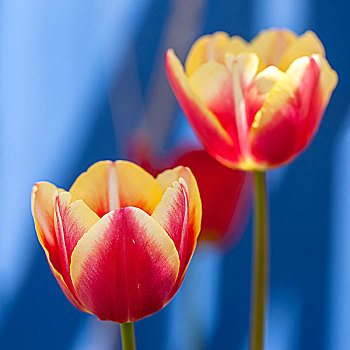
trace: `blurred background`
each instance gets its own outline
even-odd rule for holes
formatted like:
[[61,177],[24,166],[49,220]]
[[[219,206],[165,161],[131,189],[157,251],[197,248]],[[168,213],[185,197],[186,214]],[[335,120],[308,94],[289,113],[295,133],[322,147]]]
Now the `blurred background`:
[[[288,167],[270,173],[271,227],[271,279],[267,349],[290,350],[319,349],[350,350],[350,153],[349,97],[350,93],[349,2],[344,0],[219,0],[92,0],[88,1],[2,0],[0,6],[0,114],[1,193],[3,200],[0,204],[0,349],[102,349],[118,349],[118,325],[102,322],[75,309],[64,296],[50,270],[36,236],[30,210],[30,190],[36,181],[47,180],[68,189],[77,176],[97,160],[126,158],[135,130],[149,130],[156,152],[163,153],[181,140],[195,140],[179,109],[167,83],[163,63],[165,49],[172,46],[183,61],[194,39],[203,34],[221,30],[251,39],[259,30],[273,26],[290,28],[300,34],[309,29],[314,30],[325,45],[328,60],[339,76],[339,83],[334,93],[317,136],[309,149]],[[160,312],[136,323],[138,349],[247,349],[250,290],[251,248],[251,226],[250,222],[238,243],[225,250],[209,245],[198,250],[182,288],[172,302]]]

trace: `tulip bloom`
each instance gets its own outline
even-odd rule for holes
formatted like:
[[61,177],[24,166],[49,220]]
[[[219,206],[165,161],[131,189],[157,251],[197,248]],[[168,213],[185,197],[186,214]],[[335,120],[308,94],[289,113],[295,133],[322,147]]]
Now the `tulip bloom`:
[[200,242],[206,241],[216,244],[223,249],[232,249],[232,245],[237,242],[241,235],[250,213],[251,191],[251,181],[250,174],[246,172],[230,169],[221,164],[211,157],[206,151],[198,149],[180,153],[175,158],[175,165],[180,165],[189,167],[196,178],[201,195],[203,212],[201,233],[199,237]]
[[323,46],[315,34],[310,31],[299,37],[288,30],[267,30],[262,32],[249,43],[236,36],[230,37],[225,33],[219,32],[199,38],[191,48],[185,63],[186,73],[172,49],[166,52],[166,68],[170,84],[188,120],[206,149],[218,161],[231,168],[252,171],[263,171],[281,166],[290,162],[308,146],[315,134],[321,122],[322,116],[337,82],[337,75],[331,68],[326,60]]
[[126,161],[102,161],[95,164],[77,178],[69,192],[56,188],[53,184],[46,182],[38,182],[32,189],[32,211],[39,240],[45,252],[51,269],[67,298],[80,310],[94,314],[100,319],[122,323],[136,321],[157,311],[170,301],[181,285],[196,245],[201,223],[201,203],[196,181],[190,170],[184,167],[179,167],[162,172],[156,179],[137,165]]
[[159,156],[153,146],[149,135],[143,132],[139,132],[130,138],[127,146],[129,157],[138,164],[155,176],[165,169],[180,166],[185,166],[191,169],[196,179],[201,196],[202,204],[202,219],[201,232],[199,238],[199,242],[209,242],[216,245],[224,250],[232,248],[233,243],[237,242],[244,227],[250,213],[251,193],[251,176],[246,172],[230,169],[216,161],[208,153],[192,143],[182,142],[175,146],[171,151]]

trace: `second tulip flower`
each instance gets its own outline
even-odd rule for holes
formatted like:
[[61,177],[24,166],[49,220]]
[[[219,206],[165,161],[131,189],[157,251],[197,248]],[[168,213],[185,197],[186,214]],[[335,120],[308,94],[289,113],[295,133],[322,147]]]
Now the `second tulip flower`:
[[309,145],[319,126],[324,110],[337,83],[337,75],[331,68],[326,60],[323,45],[313,32],[307,32],[299,37],[288,30],[268,30],[262,32],[249,43],[237,36],[231,37],[222,32],[204,36],[197,40],[188,54],[185,71],[172,49],[166,52],[166,67],[170,83],[182,109],[199,138],[209,153],[221,163],[231,168],[252,171],[263,171],[281,166],[290,162]]

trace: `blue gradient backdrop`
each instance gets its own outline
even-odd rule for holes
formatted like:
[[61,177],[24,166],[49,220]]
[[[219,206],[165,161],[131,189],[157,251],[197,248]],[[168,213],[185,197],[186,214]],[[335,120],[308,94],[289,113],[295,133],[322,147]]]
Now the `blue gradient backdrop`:
[[[167,0],[89,1],[1,0],[0,5],[0,98],[1,166],[0,179],[2,199],[0,203],[0,349],[73,349],[117,349],[119,344],[117,327],[110,323],[102,323],[78,311],[66,300],[50,271],[43,252],[37,241],[30,212],[30,189],[37,180],[48,180],[68,189],[77,175],[97,160],[124,157],[123,142],[142,114],[135,106],[135,98],[126,93],[129,82],[128,70],[131,62],[135,64],[139,86],[135,94],[142,102],[151,84],[150,79],[152,68],[160,63],[157,51],[166,33],[166,25],[175,1]],[[267,349],[302,350],[350,350],[350,279],[350,224],[349,217],[350,191],[350,131],[349,127],[350,73],[349,23],[350,3],[344,0],[265,0],[209,0],[198,28],[200,34],[221,30],[250,39],[260,30],[272,26],[287,27],[301,33],[308,29],[314,30],[324,43],[329,61],[339,76],[339,85],[335,91],[318,134],[309,149],[287,168],[270,174],[271,225],[271,294]],[[191,349],[190,336],[184,318],[189,311],[205,331],[206,349],[247,349],[250,282],[251,224],[243,238],[231,253],[225,255],[211,250],[201,252],[194,260],[182,289],[171,304],[159,313],[136,324],[137,338],[140,349]],[[176,117],[174,132],[169,137],[170,143],[181,135],[193,137],[180,111],[174,110]],[[193,289],[201,298],[190,298]]]

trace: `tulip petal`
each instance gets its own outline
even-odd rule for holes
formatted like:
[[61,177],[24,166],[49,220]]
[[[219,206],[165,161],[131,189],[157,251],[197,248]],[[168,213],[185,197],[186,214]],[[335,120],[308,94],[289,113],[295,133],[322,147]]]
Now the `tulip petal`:
[[99,221],[81,238],[72,254],[71,273],[74,286],[84,306],[102,320],[109,320],[121,323],[135,321],[157,311],[162,308],[177,279],[179,268],[179,260],[177,251],[172,240],[160,225],[146,213],[138,208],[128,207],[113,211],[107,214]]
[[269,66],[258,74],[257,75],[254,80],[253,86],[257,88],[258,91],[258,95],[265,95],[269,93],[277,82],[280,79],[284,76],[284,72],[283,72],[276,67],[274,66]]
[[285,73],[281,71],[276,67],[272,66],[269,66],[262,71],[257,75],[252,83],[247,89],[245,95],[247,118],[248,127],[250,128],[254,120],[256,114],[262,106],[267,98],[273,87],[274,87],[278,80],[282,78]]
[[274,86],[262,107],[255,116],[250,133],[251,150],[253,155],[258,162],[262,164],[266,162],[268,164],[280,165],[292,155],[295,149],[296,144],[298,111],[297,103],[295,97],[295,92],[297,87],[297,83],[293,78],[285,74]]
[[190,260],[194,251],[193,238],[192,236],[190,240],[188,236],[189,232],[188,228],[189,222],[189,206],[188,201],[187,186],[184,180],[180,178],[180,182],[176,181],[173,183],[173,187],[168,187],[163,196],[161,201],[155,210],[152,216],[166,231],[173,241],[178,252],[180,263],[178,277],[172,292],[167,299],[170,300],[180,286],[182,282]]
[[[177,282],[174,288],[173,293],[169,296],[168,301],[174,295],[181,284],[187,269],[190,260],[194,252],[199,234],[200,234],[202,217],[202,204],[198,186],[195,178],[189,168],[181,166],[177,166],[176,168],[166,170],[157,176],[156,180],[164,191],[170,188],[174,182],[179,181],[179,179],[184,179],[186,186],[186,192],[188,197],[189,213],[189,217],[187,239],[187,246],[185,255],[183,258],[184,252],[180,253],[178,245],[176,245],[179,252],[181,264],[179,275]],[[170,192],[166,197],[163,196],[164,200],[159,204],[159,208],[164,208],[164,206],[171,207],[170,203],[174,201],[176,197],[174,192]],[[159,212],[162,212],[157,207],[154,215],[156,215],[156,220],[161,220]],[[174,195],[170,197],[170,193],[174,193]],[[176,196],[180,196],[179,191]]]
[[101,217],[110,211],[119,207],[134,206],[141,208],[148,213],[151,214],[156,206],[160,201],[163,193],[153,177],[140,167],[133,163],[126,161],[117,161],[114,163],[110,161],[102,161],[95,164],[77,178],[70,190],[72,197],[72,201],[82,199],[95,213]]
[[236,36],[230,37],[226,32],[216,32],[212,34],[200,37],[192,46],[186,60],[185,65],[187,75],[190,77],[196,72],[199,67],[208,62],[215,62],[224,64],[225,53],[231,53],[235,55],[244,52],[252,52],[248,43],[243,38]]
[[332,93],[336,86],[338,82],[338,76],[336,72],[331,68],[327,60],[323,57],[319,55],[312,55],[313,58],[316,62],[319,67],[320,71],[320,86],[322,98],[322,102],[325,107],[328,103]]
[[220,161],[231,164],[236,162],[238,158],[237,150],[230,137],[217,119],[194,94],[188,82],[182,66],[180,62],[172,50],[168,50],[166,54],[166,68],[170,83],[179,102],[193,128],[209,153],[215,158]]
[[59,193],[56,186],[47,182],[40,182],[35,184],[32,190],[32,212],[39,241],[47,254],[48,259],[56,269],[60,267],[57,251],[57,241],[54,223],[54,203],[55,199]]
[[[235,145],[239,144],[238,138],[237,123],[235,108],[237,98],[234,97],[240,92],[236,90],[244,91],[251,82],[256,73],[258,65],[258,57],[253,53],[243,53],[236,56],[230,53],[226,53],[225,60],[230,62],[227,67],[219,63],[213,62],[204,63],[189,79],[189,84],[192,90],[200,100],[217,118],[223,127],[230,135],[234,141]],[[238,87],[233,84],[234,77],[232,76],[236,74],[240,77],[236,80],[240,83]],[[234,69],[232,61],[237,61],[237,73]],[[240,105],[239,100],[236,104]]]
[[286,70],[293,61],[300,57],[305,56],[309,56],[313,54],[318,54],[324,57],[325,53],[325,50],[321,42],[314,32],[308,31],[296,39],[293,44],[288,46],[285,51],[281,60],[279,66],[281,70]]
[[191,89],[200,101],[213,113],[227,133],[232,137],[237,134],[237,130],[235,116],[235,111],[233,90],[232,81],[232,76],[228,68],[222,64],[215,62],[207,62],[198,69],[188,80]]
[[[252,147],[254,155],[259,159],[264,159],[277,165],[288,161],[306,147],[311,140],[317,129],[320,123],[325,105],[328,101],[331,92],[335,86],[337,80],[336,73],[331,70],[324,58],[318,55],[313,55],[309,57],[301,57],[294,61],[288,69],[286,73],[274,86],[260,111],[256,115],[251,132]],[[327,95],[325,100],[323,100],[322,80],[326,87],[325,94]]]
[[270,29],[261,31],[251,42],[251,49],[258,54],[260,61],[259,69],[260,71],[271,65],[279,67],[280,64],[285,52],[292,44],[296,42],[297,38],[296,34],[288,30],[284,29]]
[[197,239],[200,232],[202,216],[202,206],[199,189],[195,178],[191,170],[187,167],[182,166],[178,166],[173,169],[166,170],[157,176],[156,181],[165,192],[169,186],[171,188],[173,181],[178,181],[181,177],[185,180],[187,186],[189,205],[189,238],[194,244]]
[[258,67],[258,59],[255,53],[243,53],[236,56],[228,52],[225,57],[225,63],[231,72],[232,80],[232,92],[234,103],[234,112],[235,128],[236,135],[232,136],[235,142],[238,146],[242,161],[245,161],[247,158],[250,159],[250,151],[248,135],[251,121],[247,117],[247,107],[245,99],[245,88],[248,86],[255,75]]
[[206,35],[199,38],[192,46],[186,60],[185,64],[186,72],[189,77],[197,71],[197,69],[205,63],[211,61],[220,63],[224,63],[224,56],[230,43],[230,38],[228,34],[224,32],[217,32],[211,35]]
[[101,161],[92,165],[87,171],[82,173],[75,181],[70,189],[70,192],[72,196],[72,201],[82,200],[101,218],[105,213],[109,212],[109,190],[108,181],[110,168],[114,166],[114,163],[110,161]]
[[86,311],[73,294],[68,287],[61,274],[58,270],[62,271],[57,245],[56,231],[54,225],[54,207],[55,199],[61,191],[52,184],[47,182],[40,182],[33,187],[32,194],[32,211],[35,223],[36,231],[40,242],[45,252],[50,268],[64,293],[74,306],[83,311]]
[[[60,209],[62,220],[63,230],[65,233],[65,243],[68,255],[69,257],[74,249],[79,239],[100,219],[97,214],[92,211],[82,200],[77,200],[68,205],[63,213],[61,207]],[[61,198],[62,194],[58,197]]]
[[319,55],[313,55],[310,57],[302,57],[294,61],[288,69],[287,74],[295,78],[298,82],[298,87],[296,93],[299,103],[298,136],[296,152],[303,150],[310,142],[318,129],[322,119],[325,108],[328,103],[331,94],[337,83],[337,75],[330,67],[325,58]]
[[73,287],[70,274],[71,255],[77,243],[80,239],[99,219],[98,215],[91,210],[82,200],[75,201],[71,203],[72,198],[70,192],[62,192],[56,197],[55,206],[55,215],[54,219],[57,237],[57,246],[60,263],[60,269],[59,271],[67,285],[71,290],[73,295],[75,295],[74,287]]
[[231,53],[235,55],[237,55],[244,52],[248,53],[249,52],[253,52],[250,47],[249,43],[239,36],[232,36],[226,52],[227,53]]
[[257,72],[259,64],[259,60],[258,56],[254,53],[242,53],[233,57],[235,59],[230,58],[230,53],[227,57],[230,64],[232,68],[232,61],[237,61],[237,68],[241,86],[243,92],[251,82],[255,76]]
[[118,187],[120,199],[120,207],[133,206],[140,208],[148,214],[152,214],[155,208],[161,200],[163,193],[162,189],[159,186],[154,177],[139,166],[131,162],[125,161],[116,161],[117,176],[119,187]]

